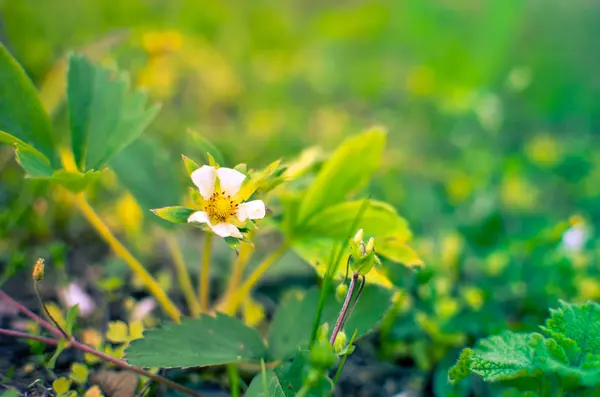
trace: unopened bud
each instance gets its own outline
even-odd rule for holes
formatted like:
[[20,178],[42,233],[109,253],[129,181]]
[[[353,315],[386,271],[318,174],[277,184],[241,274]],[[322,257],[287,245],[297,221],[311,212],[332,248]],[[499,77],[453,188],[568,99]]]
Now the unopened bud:
[[323,323],[319,328],[317,332],[317,337],[316,339],[319,343],[320,341],[327,342],[329,339],[329,324],[327,323]]
[[313,368],[320,369],[329,369],[336,363],[337,359],[332,346],[327,342],[323,341],[315,344],[312,348],[310,352],[310,363]]
[[343,284],[338,285],[336,289],[336,298],[339,302],[343,302],[345,299],[348,291],[348,287],[345,283],[341,283]]
[[353,242],[357,243],[355,244],[360,244],[363,240],[364,236],[364,232],[363,229],[359,229],[355,235],[353,239]]
[[374,252],[374,239],[372,236],[368,241],[365,251],[366,251],[366,254],[370,254],[370,253]]
[[333,345],[334,351],[335,354],[339,354],[346,346],[347,342],[347,338],[346,334],[342,331],[340,331],[337,335]]
[[40,258],[35,263],[33,271],[32,276],[35,281],[40,281],[43,279],[44,275],[44,260]]

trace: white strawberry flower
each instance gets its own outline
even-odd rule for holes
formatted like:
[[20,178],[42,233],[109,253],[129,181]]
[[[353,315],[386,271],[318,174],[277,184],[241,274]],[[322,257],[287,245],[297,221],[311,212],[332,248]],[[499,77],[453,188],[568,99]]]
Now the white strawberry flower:
[[266,209],[263,200],[244,201],[246,194],[240,190],[246,175],[234,169],[223,167],[216,167],[205,165],[191,173],[191,179],[198,188],[202,197],[201,210],[194,212],[189,216],[187,221],[205,224],[209,226],[213,232],[223,238],[228,237],[243,238],[239,228],[243,226],[247,220],[261,219],[265,217]]

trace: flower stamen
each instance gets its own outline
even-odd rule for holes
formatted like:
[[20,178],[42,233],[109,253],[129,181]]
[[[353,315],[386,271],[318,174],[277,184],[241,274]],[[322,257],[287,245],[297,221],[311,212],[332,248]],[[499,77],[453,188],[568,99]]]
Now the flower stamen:
[[205,210],[212,224],[216,224],[226,222],[233,216],[235,215],[237,208],[237,204],[232,200],[231,196],[225,194],[225,192],[214,192],[206,203]]

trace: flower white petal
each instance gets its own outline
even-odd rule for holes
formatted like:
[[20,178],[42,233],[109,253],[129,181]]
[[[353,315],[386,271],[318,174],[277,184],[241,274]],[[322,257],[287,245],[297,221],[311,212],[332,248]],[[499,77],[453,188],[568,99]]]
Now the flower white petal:
[[243,237],[238,228],[232,224],[226,223],[220,223],[214,226],[210,225],[213,232],[223,238],[228,237],[242,238]]
[[239,220],[243,222],[249,219],[260,219],[264,218],[266,214],[266,210],[264,202],[261,200],[255,200],[239,204],[236,214]]
[[234,169],[222,167],[216,170],[216,171],[219,178],[221,190],[227,195],[232,197],[236,195],[240,189],[243,181],[247,177],[240,172]]
[[88,317],[93,311],[96,307],[96,305],[92,298],[76,283],[72,283],[65,287],[59,288],[58,293],[59,298],[65,306],[70,307],[75,305],[79,305],[79,314],[83,317]]
[[198,188],[201,194],[204,199],[209,199],[214,192],[215,183],[217,174],[217,170],[211,166],[204,165],[200,168],[192,172],[191,177],[192,181]]
[[209,218],[207,213],[202,211],[197,211],[193,213],[188,217],[188,223],[196,222],[199,223],[206,223],[210,224]]

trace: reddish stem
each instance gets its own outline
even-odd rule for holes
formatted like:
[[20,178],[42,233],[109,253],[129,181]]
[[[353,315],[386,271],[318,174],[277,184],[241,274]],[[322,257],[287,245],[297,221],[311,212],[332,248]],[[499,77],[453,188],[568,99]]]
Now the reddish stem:
[[[123,360],[118,359],[71,338],[69,346],[90,354],[107,361],[122,368],[157,381],[182,392],[195,397],[205,397],[204,395],[184,386],[138,367],[132,366]],[[26,307],[12,298],[0,289],[0,299],[3,299],[15,307],[27,316],[38,323],[60,339],[64,339],[60,330],[56,328],[39,316],[34,313]],[[56,345],[60,342],[54,339],[37,336],[10,330],[0,329],[0,334],[41,341],[49,344]]]
[[27,339],[39,341],[46,344],[52,345],[56,345],[60,342],[58,340],[41,336],[32,335],[25,333],[17,331],[6,329],[0,328],[0,334],[1,334],[21,339]]
[[347,294],[341,310],[338,317],[330,339],[330,344],[333,345],[335,341],[337,336],[341,329],[348,311],[348,309],[359,275],[358,273],[354,273],[352,276]]

